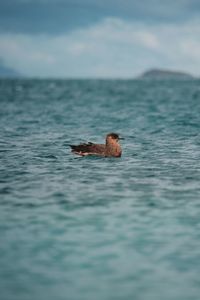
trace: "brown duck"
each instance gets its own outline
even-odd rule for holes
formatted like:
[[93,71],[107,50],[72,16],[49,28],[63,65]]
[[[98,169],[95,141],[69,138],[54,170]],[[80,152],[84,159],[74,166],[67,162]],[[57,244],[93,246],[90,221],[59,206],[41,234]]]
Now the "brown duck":
[[91,142],[78,145],[70,145],[70,146],[72,149],[72,153],[74,153],[78,155],[85,156],[91,155],[107,157],[121,157],[122,152],[121,147],[119,143],[120,138],[121,139],[118,134],[114,133],[109,133],[106,137],[106,143],[104,144],[97,144],[91,143]]

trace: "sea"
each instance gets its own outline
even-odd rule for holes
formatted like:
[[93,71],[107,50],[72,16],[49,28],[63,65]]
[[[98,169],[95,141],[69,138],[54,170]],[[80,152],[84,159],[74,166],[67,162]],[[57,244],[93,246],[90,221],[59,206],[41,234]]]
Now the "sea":
[[[150,79],[118,80],[0,79],[0,299],[5,300],[176,300],[200,300],[200,79],[180,80],[176,79],[156,80]],[[72,154],[69,145],[88,142],[103,143],[106,135],[111,132],[117,133],[125,139],[121,143],[123,151],[121,158],[82,157]]]

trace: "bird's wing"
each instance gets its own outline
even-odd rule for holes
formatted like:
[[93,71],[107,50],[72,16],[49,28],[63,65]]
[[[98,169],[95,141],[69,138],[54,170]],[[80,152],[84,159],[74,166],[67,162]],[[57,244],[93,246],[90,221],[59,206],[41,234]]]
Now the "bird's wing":
[[88,155],[104,155],[105,151],[105,145],[101,144],[87,143],[83,143],[85,144],[75,145],[70,145],[71,148],[73,153],[78,154],[83,156]]

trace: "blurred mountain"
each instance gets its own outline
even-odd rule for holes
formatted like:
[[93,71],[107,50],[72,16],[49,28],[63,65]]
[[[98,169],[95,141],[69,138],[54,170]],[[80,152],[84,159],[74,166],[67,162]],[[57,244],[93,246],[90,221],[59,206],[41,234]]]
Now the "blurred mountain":
[[140,78],[145,79],[192,79],[195,78],[191,75],[187,73],[178,71],[165,70],[161,69],[152,69],[148,70],[141,75]]
[[14,70],[14,69],[7,67],[2,64],[0,64],[0,78],[12,78],[21,77],[21,74]]

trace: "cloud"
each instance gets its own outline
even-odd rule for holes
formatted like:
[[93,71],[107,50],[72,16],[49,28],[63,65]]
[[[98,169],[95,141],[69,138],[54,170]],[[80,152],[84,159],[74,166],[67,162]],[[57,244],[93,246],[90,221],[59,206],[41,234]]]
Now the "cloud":
[[0,34],[0,57],[8,67],[11,67],[28,76],[53,77],[119,77],[123,78],[136,76],[146,69],[153,67],[171,68],[190,72],[199,76],[200,54],[200,21],[198,20],[181,24],[163,24],[158,26],[155,24],[148,25],[138,22],[131,22],[116,18],[107,18],[102,21],[94,25],[81,29],[75,30],[56,36],[47,35],[7,34]]
[[176,1],[172,0],[163,1],[157,0],[144,0],[140,1],[136,0],[8,0],[0,0],[0,31],[10,33],[25,33],[38,34],[43,33],[52,35],[63,34],[70,30],[79,28],[85,26],[89,26],[106,18],[112,17],[134,22],[139,21],[145,23],[163,24],[166,23],[180,23],[200,17],[200,0],[180,0]]

